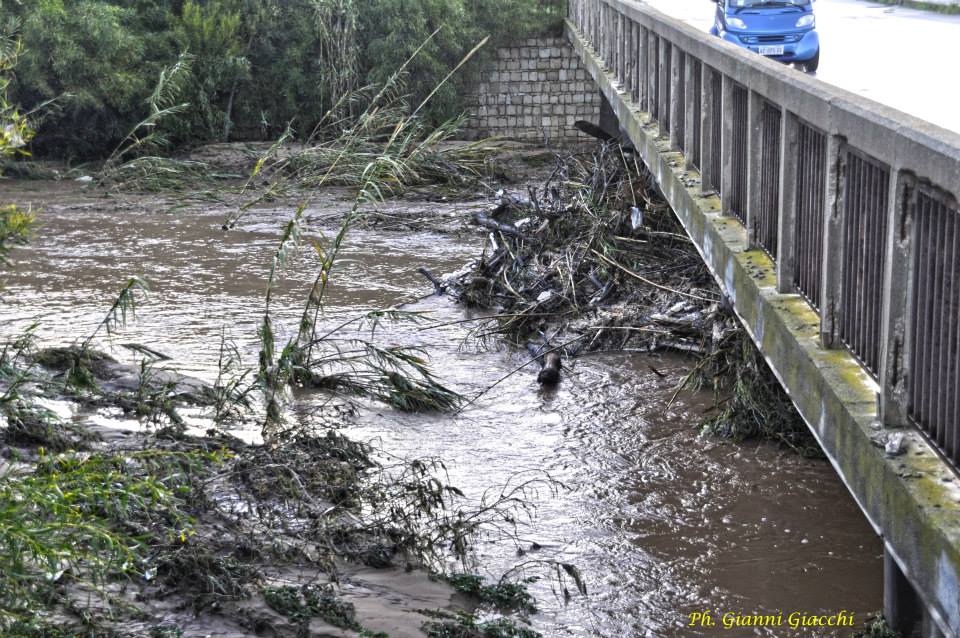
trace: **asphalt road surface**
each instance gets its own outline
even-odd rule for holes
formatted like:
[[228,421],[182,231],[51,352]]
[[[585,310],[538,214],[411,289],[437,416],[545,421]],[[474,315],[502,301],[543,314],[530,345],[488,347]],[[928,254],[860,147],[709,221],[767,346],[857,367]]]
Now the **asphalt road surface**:
[[[814,5],[821,45],[821,59],[816,78],[960,133],[960,15],[949,15],[878,4],[861,0],[816,0]],[[645,0],[648,5],[705,31],[713,24],[715,5],[711,0]]]

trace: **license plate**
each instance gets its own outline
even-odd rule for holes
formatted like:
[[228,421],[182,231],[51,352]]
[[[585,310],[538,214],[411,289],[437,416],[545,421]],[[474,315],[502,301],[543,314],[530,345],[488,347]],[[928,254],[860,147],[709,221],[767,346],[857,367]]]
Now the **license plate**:
[[759,54],[766,56],[775,56],[784,54],[784,46],[759,46]]

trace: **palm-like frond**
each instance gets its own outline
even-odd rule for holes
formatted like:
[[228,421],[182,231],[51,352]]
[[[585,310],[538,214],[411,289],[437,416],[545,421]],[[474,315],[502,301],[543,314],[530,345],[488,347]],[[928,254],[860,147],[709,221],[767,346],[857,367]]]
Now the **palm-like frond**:
[[125,326],[129,317],[135,318],[136,310],[141,298],[146,296],[150,292],[146,281],[137,276],[133,276],[129,279],[113,302],[107,313],[91,334],[83,341],[80,348],[81,352],[86,352],[94,338],[104,329],[109,337],[117,330]]
[[[168,141],[161,132],[160,125],[165,120],[184,112],[189,107],[189,103],[177,103],[190,76],[193,56],[182,52],[174,64],[161,70],[153,91],[146,101],[149,108],[149,114],[131,129],[129,133],[122,139],[108,157],[101,172],[101,182],[113,182],[117,177],[117,172],[126,158],[136,157],[146,152],[153,151],[168,145]],[[176,160],[165,160],[168,170],[177,165]]]

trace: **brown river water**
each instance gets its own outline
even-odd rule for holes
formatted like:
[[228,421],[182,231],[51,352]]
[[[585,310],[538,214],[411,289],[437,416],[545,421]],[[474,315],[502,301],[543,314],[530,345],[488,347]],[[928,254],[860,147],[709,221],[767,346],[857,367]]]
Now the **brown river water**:
[[[538,492],[535,518],[519,527],[522,547],[540,546],[520,558],[515,542],[491,531],[477,545],[477,571],[493,579],[524,560],[557,559],[579,566],[590,592],[564,603],[548,578],[531,586],[542,610],[530,620],[546,636],[662,637],[711,636],[821,636],[834,634],[788,627],[788,614],[852,612],[858,625],[881,606],[882,546],[827,461],[803,459],[769,444],[735,444],[699,435],[697,423],[711,403],[710,395],[685,393],[669,404],[676,383],[689,369],[690,361],[679,357],[614,354],[583,357],[570,363],[556,391],[541,391],[530,366],[501,383],[457,415],[412,415],[368,405],[345,428],[354,439],[375,440],[389,453],[408,458],[435,456],[444,459],[452,483],[476,500],[487,489],[547,473],[566,488]],[[66,344],[95,327],[126,278],[137,273],[151,282],[150,298],[115,342],[140,342],[171,357],[172,366],[212,382],[222,329],[236,340],[251,366],[256,361],[256,335],[269,260],[291,206],[257,209],[233,232],[220,230],[225,206],[158,196],[105,198],[74,183],[0,182],[0,201],[34,206],[43,224],[30,247],[15,254],[17,265],[0,297],[0,325],[6,339],[36,320],[42,345]],[[436,273],[456,271],[478,254],[480,239],[473,235],[353,230],[334,273],[326,320],[332,323],[362,310],[380,308],[426,295],[432,287],[414,272],[421,265]],[[424,330],[408,325],[387,328],[382,336],[392,343],[426,344],[437,376],[465,395],[474,396],[524,362],[526,354],[470,341],[468,324],[456,323]],[[276,304],[281,336],[294,329],[302,300],[315,274],[305,248],[289,269]],[[455,322],[469,315],[446,298],[427,297],[404,308],[426,312],[434,323]],[[722,630],[723,612],[784,615],[781,627]],[[341,196],[318,195],[307,212],[316,232],[332,211],[348,208]],[[691,612],[711,611],[718,622],[712,629],[687,626]],[[140,427],[108,413],[77,416],[120,428]],[[397,204],[454,215],[457,205],[412,202]],[[301,395],[298,412],[308,413],[322,398]],[[114,346],[116,358],[134,363],[133,354]]]

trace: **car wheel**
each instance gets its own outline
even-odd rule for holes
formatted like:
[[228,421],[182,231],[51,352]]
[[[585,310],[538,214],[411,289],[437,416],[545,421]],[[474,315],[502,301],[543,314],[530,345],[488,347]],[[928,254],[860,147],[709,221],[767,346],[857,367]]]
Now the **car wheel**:
[[818,70],[819,64],[820,53],[818,49],[818,51],[814,57],[808,61],[804,63],[804,68],[807,73],[814,73]]

